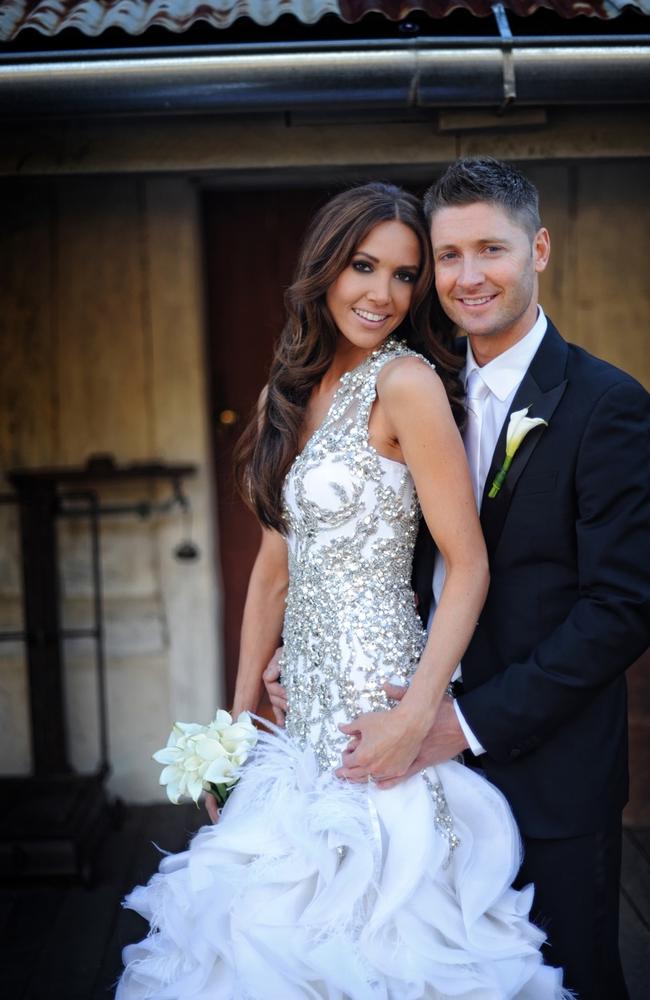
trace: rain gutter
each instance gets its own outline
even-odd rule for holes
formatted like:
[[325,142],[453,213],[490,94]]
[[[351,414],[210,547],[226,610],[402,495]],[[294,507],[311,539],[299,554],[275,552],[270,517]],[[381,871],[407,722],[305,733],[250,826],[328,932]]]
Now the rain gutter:
[[447,108],[464,106],[629,104],[650,102],[650,36],[513,37],[503,30],[500,37],[416,39],[288,43],[82,51],[70,53],[3,54],[0,58],[0,116],[147,115],[272,113],[324,109],[341,114],[353,109]]

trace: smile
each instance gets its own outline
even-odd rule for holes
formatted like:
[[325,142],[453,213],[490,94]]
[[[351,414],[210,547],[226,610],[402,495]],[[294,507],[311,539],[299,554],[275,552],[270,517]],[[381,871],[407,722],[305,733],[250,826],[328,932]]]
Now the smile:
[[485,304],[493,300],[497,295],[489,295],[485,296],[472,298],[463,297],[458,300],[464,305],[471,307],[480,306]]
[[377,323],[382,322],[388,318],[387,314],[377,314],[364,310],[353,308],[354,313],[361,318],[368,321]]

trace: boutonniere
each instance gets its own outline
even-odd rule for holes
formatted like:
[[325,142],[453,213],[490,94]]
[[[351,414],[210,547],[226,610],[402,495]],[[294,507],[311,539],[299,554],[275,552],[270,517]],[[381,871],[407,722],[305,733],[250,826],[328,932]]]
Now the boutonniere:
[[531,418],[527,417],[530,406],[521,410],[511,413],[506,436],[506,456],[502,466],[497,473],[493,481],[488,494],[488,498],[495,498],[499,492],[504,481],[515,454],[526,436],[533,428],[541,425],[548,426],[547,421],[542,418]]

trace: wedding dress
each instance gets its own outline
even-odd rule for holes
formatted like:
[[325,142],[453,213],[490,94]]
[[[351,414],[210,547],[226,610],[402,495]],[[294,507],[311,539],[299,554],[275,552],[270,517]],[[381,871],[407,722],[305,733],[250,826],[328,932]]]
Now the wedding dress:
[[151,922],[150,936],[124,950],[125,968],[115,1000],[480,1000],[564,998],[560,971],[543,965],[539,949],[546,936],[528,920],[534,888],[517,891],[510,887],[520,863],[520,839],[511,811],[499,790],[455,760],[425,771],[388,790],[342,782],[333,773],[348,739],[336,728],[361,712],[390,708],[382,686],[386,680],[408,683],[427,639],[415,610],[409,577],[420,509],[407,467],[377,453],[368,441],[368,421],[380,368],[410,351],[391,338],[358,367],[344,375],[324,421],[295,460],[285,481],[290,581],[286,607],[282,675],[290,703],[285,729],[263,734],[216,826],[202,827],[185,853],[166,857],[147,886],[135,888],[125,903]]

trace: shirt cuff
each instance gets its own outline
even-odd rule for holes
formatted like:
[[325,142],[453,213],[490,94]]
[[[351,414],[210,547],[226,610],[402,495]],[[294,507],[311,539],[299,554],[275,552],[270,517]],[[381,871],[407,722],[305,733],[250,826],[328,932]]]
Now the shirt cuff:
[[454,700],[453,705],[457,718],[468,744],[470,750],[475,756],[479,756],[485,753],[485,749],[478,740],[465,719],[457,701]]

